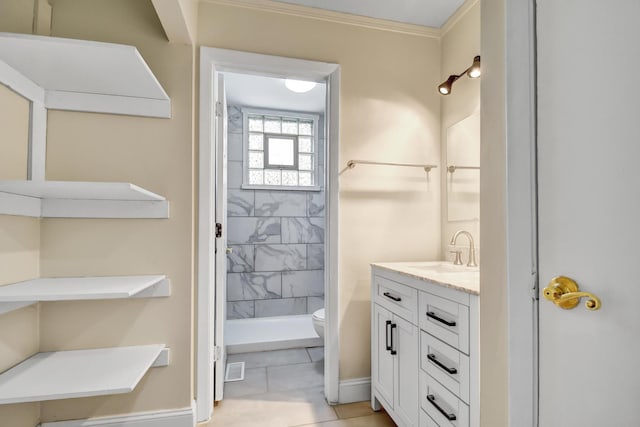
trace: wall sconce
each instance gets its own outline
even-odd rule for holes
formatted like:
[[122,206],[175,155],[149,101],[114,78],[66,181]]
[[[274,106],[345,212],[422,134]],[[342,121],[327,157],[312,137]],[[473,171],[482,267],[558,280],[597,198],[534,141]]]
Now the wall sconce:
[[481,76],[481,58],[479,55],[474,57],[473,64],[459,75],[450,75],[447,80],[439,85],[438,88],[439,93],[443,95],[449,95],[451,92],[453,84],[456,81],[465,74],[467,74],[469,78],[477,78]]

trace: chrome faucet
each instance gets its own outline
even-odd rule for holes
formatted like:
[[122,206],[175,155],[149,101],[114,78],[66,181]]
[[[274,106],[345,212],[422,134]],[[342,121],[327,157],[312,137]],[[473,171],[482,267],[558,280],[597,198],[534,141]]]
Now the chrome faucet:
[[470,245],[469,248],[469,256],[467,266],[470,267],[477,267],[474,242],[473,237],[468,231],[463,230],[459,230],[451,237],[450,245],[455,245],[457,240],[458,236],[462,234],[467,236]]

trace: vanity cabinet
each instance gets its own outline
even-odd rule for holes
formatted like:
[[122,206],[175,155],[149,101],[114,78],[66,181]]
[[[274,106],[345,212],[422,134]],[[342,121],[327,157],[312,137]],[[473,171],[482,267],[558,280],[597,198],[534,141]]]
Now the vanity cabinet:
[[405,263],[373,264],[372,272],[372,406],[376,411],[382,406],[399,426],[440,427],[479,427],[479,338],[478,295],[473,289],[446,282],[440,277],[430,275],[428,269],[414,271],[401,268]]

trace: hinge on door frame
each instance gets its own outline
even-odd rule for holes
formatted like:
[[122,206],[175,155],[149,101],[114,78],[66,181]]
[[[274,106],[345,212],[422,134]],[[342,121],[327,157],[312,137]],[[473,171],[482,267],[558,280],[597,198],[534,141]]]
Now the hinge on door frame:
[[215,104],[215,116],[218,117],[222,117],[223,115],[223,110],[222,112],[223,107],[222,102],[218,101]]
[[217,238],[221,238],[222,236],[222,224],[220,223],[216,223],[215,226],[215,237]]
[[221,361],[222,361],[222,347],[220,346],[214,346],[213,359],[214,362]]

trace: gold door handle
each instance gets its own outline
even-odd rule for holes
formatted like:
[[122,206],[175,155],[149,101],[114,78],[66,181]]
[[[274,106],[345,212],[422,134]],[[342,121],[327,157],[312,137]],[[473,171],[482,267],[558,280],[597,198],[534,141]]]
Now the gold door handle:
[[548,286],[543,290],[543,294],[546,299],[551,301],[563,309],[574,309],[579,303],[581,298],[584,297],[589,298],[585,303],[586,308],[590,310],[598,310],[601,306],[601,302],[598,297],[588,292],[581,292],[577,283],[568,277],[560,276],[552,279]]

